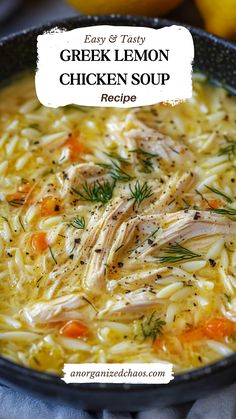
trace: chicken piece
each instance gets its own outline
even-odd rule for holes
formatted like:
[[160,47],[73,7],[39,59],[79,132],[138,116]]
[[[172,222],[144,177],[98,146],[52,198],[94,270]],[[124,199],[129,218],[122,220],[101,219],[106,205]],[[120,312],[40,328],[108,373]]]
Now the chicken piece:
[[[85,305],[87,301],[83,298],[83,294],[79,293],[80,294],[71,294],[59,297],[52,300],[38,302],[30,306],[24,308],[22,314],[26,321],[32,326],[39,324],[43,324],[52,322],[56,322],[60,320],[66,320],[72,317],[67,315],[73,311],[73,310],[81,307]],[[78,319],[78,312],[77,317]]]
[[[147,242],[137,248],[130,254],[130,258],[139,257],[156,256],[160,248],[166,246],[176,243],[181,243],[194,238],[202,236],[217,235],[227,236],[228,235],[236,235],[236,223],[221,215],[211,213],[207,211],[201,211],[190,210],[186,211],[180,211],[175,213],[171,213],[163,215],[159,214],[155,216],[155,220],[160,226],[160,232],[155,237],[151,245]],[[140,230],[143,226],[143,222],[145,225],[146,220],[144,219],[142,223],[141,219],[137,221],[137,229]]]
[[144,124],[141,125],[143,126],[138,129],[134,129],[128,132],[127,136],[135,139],[136,144],[136,148],[140,149],[144,151],[152,154],[156,154],[159,158],[170,165],[181,166],[182,168],[184,160],[185,166],[190,164],[194,160],[194,156],[187,146],[180,142],[181,141],[176,142],[172,140],[169,136],[161,134],[155,130],[148,127]]
[[150,214],[157,213],[165,212],[167,207],[172,201],[174,207],[172,207],[172,211],[177,207],[178,201],[180,201],[183,194],[189,191],[193,186],[196,182],[197,177],[195,173],[191,172],[188,172],[179,177],[178,173],[173,176],[169,181],[167,185],[164,186],[164,190],[162,194],[158,197],[152,205],[143,212]]
[[[153,214],[134,217],[123,223],[118,230],[116,235],[116,239],[111,249],[109,257],[109,263],[115,261],[119,255],[120,258],[124,253],[128,254],[128,260],[135,259],[137,264],[140,256],[144,257],[156,255],[161,247],[168,246],[175,243],[181,243],[192,238],[203,236],[207,236],[220,235],[224,236],[236,234],[236,223],[223,216],[206,211],[201,211],[190,210],[186,211],[179,211],[174,213],[164,214]],[[139,241],[137,244],[137,237]]]
[[105,169],[99,166],[92,163],[81,163],[70,167],[67,173],[63,173],[61,181],[62,185],[62,196],[66,196],[72,189],[80,190],[82,186],[86,183],[91,184],[97,181],[102,182],[109,179]]
[[175,267],[171,270],[167,267],[163,267],[139,272],[134,271],[134,273],[117,280],[112,280],[108,283],[108,287],[109,291],[113,291],[115,288],[119,287],[122,289],[128,290],[149,284],[154,284],[158,281],[169,279],[170,281],[174,279],[179,278],[184,281],[189,281],[193,280],[193,277],[185,271],[179,268]]
[[107,301],[105,308],[100,311],[98,317],[101,318],[111,318],[114,316],[116,317],[120,315],[128,319],[133,318],[137,318],[142,315],[144,310],[148,310],[159,306],[164,304],[164,301],[160,299],[157,299],[155,293],[147,290],[143,288],[141,288],[136,291],[133,291],[127,294],[118,294],[113,298]]
[[106,272],[106,266],[109,253],[116,234],[119,227],[124,219],[127,219],[133,210],[133,205],[132,201],[127,201],[127,199],[121,199],[112,204],[110,209],[107,210],[106,217],[102,225],[100,225],[101,230],[97,240],[93,247],[91,251],[91,256],[88,261],[88,267],[84,279],[84,287],[88,290],[93,293],[101,293],[105,282]]
[[[73,260],[66,261],[65,264],[55,267],[49,275],[49,279],[53,280],[60,279],[64,284],[65,278],[69,278],[71,284],[79,283],[78,282],[82,276],[85,287],[91,291],[101,292],[104,278],[105,261],[108,250],[119,226],[122,221],[128,217],[133,209],[132,202],[122,198],[110,203],[102,214],[99,210],[95,210],[95,212],[91,218],[83,235],[80,244],[77,245],[73,252],[74,256]],[[95,285],[99,277],[101,280],[101,284],[97,284],[97,288],[93,285],[92,276],[94,279],[94,285]],[[95,264],[99,263],[100,271],[93,271],[94,268],[98,269],[98,265]],[[98,247],[102,249],[101,253],[97,252]],[[85,268],[85,274],[81,273]],[[90,282],[92,290],[90,290]],[[92,278],[89,279],[89,274]]]

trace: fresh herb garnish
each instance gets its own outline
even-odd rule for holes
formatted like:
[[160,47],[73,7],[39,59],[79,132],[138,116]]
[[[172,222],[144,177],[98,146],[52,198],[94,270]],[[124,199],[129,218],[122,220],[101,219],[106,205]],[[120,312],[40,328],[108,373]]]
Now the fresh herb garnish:
[[165,254],[164,255],[157,258],[158,259],[160,263],[173,263],[180,262],[197,258],[201,257],[202,256],[196,253],[195,253],[179,244],[177,244],[164,249]]
[[232,203],[233,202],[231,198],[227,195],[221,191],[213,187],[211,187],[206,185],[204,186],[212,192],[224,198],[228,203]]
[[0,215],[3,220],[5,220],[9,225],[9,222],[7,218],[5,216],[1,215]]
[[83,296],[82,298],[93,308],[96,313],[98,313],[98,311],[92,302],[87,298]]
[[110,173],[112,178],[117,181],[121,181],[125,182],[129,181],[133,179],[130,175],[121,168],[119,166],[116,162],[113,161],[111,167],[110,165],[111,170]]
[[141,167],[140,172],[147,173],[151,173],[153,169],[153,163],[151,160],[152,158],[157,157],[158,157],[158,154],[154,154],[143,150],[139,148],[136,149],[131,151],[137,153],[137,156],[139,160],[140,164]]
[[133,179],[133,177],[131,176],[120,167],[115,161],[111,161],[111,164],[99,163],[99,166],[104,167],[104,168],[109,170],[109,173],[114,180],[117,181],[121,181],[125,182],[129,181]]
[[128,161],[128,159],[121,156],[117,153],[113,152],[109,153],[105,152],[103,153],[110,158],[112,159],[110,160],[115,160],[121,163],[129,164]]
[[227,154],[229,159],[236,155],[236,142],[228,139],[229,138],[226,138],[227,144],[226,146],[222,146],[219,150],[218,155],[220,156],[225,155]]
[[129,187],[131,194],[131,198],[128,199],[134,199],[134,203],[139,207],[144,199],[148,198],[153,195],[151,186],[148,186],[147,182],[143,182],[145,183],[141,186],[141,184],[139,180],[137,180],[134,186],[134,188],[133,190],[130,184]]
[[117,253],[123,246],[124,248],[124,244],[122,244],[117,248],[115,249],[115,253]]
[[57,261],[53,253],[51,246],[48,246],[49,248],[50,253],[53,260],[56,265],[57,263]]
[[20,216],[17,218],[19,218],[19,222],[21,226],[23,231],[25,232],[25,229],[22,221]]
[[78,216],[74,217],[74,218],[70,224],[72,226],[77,229],[84,229],[85,227],[85,218],[82,216],[83,217]]
[[185,205],[183,209],[189,209],[190,207],[190,205],[183,197],[182,200],[183,201]]
[[227,217],[236,216],[236,209],[232,208],[224,208],[212,209],[211,207],[210,211],[214,213],[227,216]]
[[86,201],[101,203],[103,205],[107,204],[112,197],[114,188],[115,188],[116,183],[114,180],[112,183],[108,181],[101,182],[97,181],[89,185],[86,181],[82,187],[83,191],[84,192],[80,192],[79,190],[72,188],[72,191]]
[[156,340],[157,336],[161,335],[163,332],[163,327],[166,323],[154,314],[156,313],[154,312],[153,312],[150,317],[144,319],[140,326],[141,326],[141,329],[144,339],[151,337],[154,342]]

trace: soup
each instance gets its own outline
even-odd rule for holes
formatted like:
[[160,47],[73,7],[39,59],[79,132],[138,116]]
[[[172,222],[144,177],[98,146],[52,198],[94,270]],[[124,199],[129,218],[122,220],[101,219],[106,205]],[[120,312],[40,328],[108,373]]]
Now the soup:
[[236,101],[224,89],[211,86],[202,74],[195,74],[192,99],[174,106],[163,104],[135,109],[95,108],[72,106],[55,109],[43,107],[36,99],[33,76],[26,76],[0,90],[0,351],[1,355],[17,363],[44,371],[60,374],[64,363],[105,362],[157,362],[161,360],[172,362],[176,372],[202,366],[234,353],[236,349],[236,277]]

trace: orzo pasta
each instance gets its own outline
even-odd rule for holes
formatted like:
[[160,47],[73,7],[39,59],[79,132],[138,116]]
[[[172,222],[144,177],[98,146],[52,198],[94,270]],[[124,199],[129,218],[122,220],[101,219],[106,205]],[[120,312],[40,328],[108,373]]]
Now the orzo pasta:
[[201,74],[195,74],[193,98],[174,107],[165,104],[133,109],[83,108],[76,106],[55,109],[42,107],[35,96],[33,77],[27,76],[2,89],[0,97],[0,353],[15,362],[44,371],[60,373],[64,362],[154,362],[161,360],[172,362],[177,372],[207,364],[236,351],[236,101],[223,89],[209,85]]

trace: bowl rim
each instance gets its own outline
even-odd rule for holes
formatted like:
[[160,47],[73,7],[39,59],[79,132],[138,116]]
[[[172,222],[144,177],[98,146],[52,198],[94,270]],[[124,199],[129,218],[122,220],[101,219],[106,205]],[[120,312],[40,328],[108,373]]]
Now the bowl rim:
[[[236,43],[214,35],[203,30],[184,23],[166,19],[152,17],[110,14],[112,15],[86,16],[81,15],[52,20],[40,25],[33,26],[29,28],[15,32],[0,38],[0,48],[5,44],[19,38],[32,34],[37,34],[56,26],[63,27],[63,25],[72,24],[78,22],[78,27],[82,24],[84,27],[92,25],[112,25],[112,24],[128,26],[130,23],[134,26],[146,26],[148,27],[178,25],[183,26],[189,29],[193,35],[197,35],[201,38],[210,40],[213,44],[217,43],[234,51],[236,56]],[[166,387],[166,385],[160,384],[132,384],[127,386],[127,384],[106,384],[101,386],[99,383],[88,383],[84,384],[78,383],[71,384],[68,386],[62,381],[60,376],[45,372],[42,372],[16,363],[0,355],[0,381],[13,383],[8,374],[12,373],[14,378],[22,379],[22,376],[29,381],[35,380],[39,383],[44,383],[65,388],[68,387],[68,391],[77,390],[82,392],[95,390],[96,392],[113,391],[121,391],[125,390],[131,392],[147,390]],[[210,364],[183,372],[175,375],[174,380],[167,385],[173,387],[182,383],[189,382],[187,383],[198,381],[207,376],[216,374],[225,369],[229,369],[236,364],[236,353]],[[8,373],[6,378],[1,379],[4,371]]]

